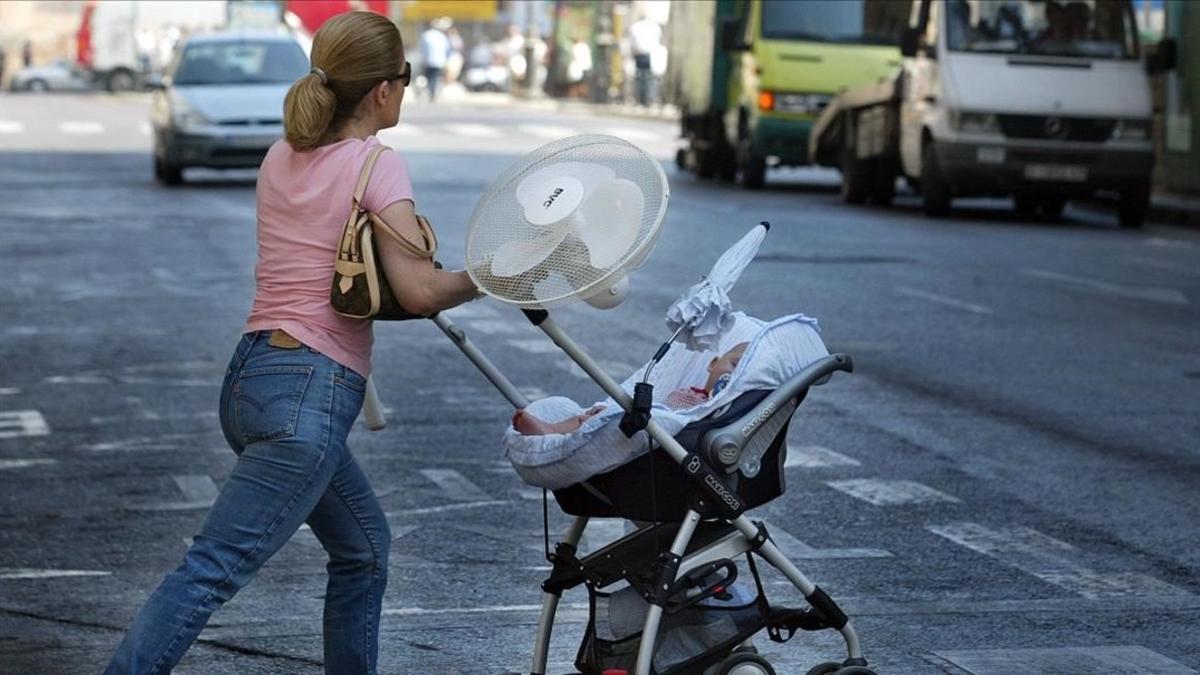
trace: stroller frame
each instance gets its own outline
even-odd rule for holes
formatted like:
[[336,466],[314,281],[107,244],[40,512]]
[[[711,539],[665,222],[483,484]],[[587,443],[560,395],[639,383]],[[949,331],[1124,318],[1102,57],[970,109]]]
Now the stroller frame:
[[[833,628],[842,633],[848,656],[843,662],[822,664],[810,672],[835,673],[839,667],[867,667],[855,628],[834,601],[809,579],[774,544],[764,526],[749,519],[737,494],[726,487],[721,477],[736,470],[743,454],[763,444],[758,432],[773,435],[788,421],[810,386],[825,383],[835,371],[853,371],[850,357],[837,353],[813,363],[761,401],[739,421],[715,433],[705,434],[700,452],[690,452],[651,418],[644,430],[695,482],[704,496],[687,511],[671,543],[665,576],[659,579],[662,593],[690,571],[719,560],[729,560],[753,551],[781,572],[803,595],[812,608],[801,620],[792,622],[789,632]],[[634,412],[634,399],[552,320],[545,310],[522,309],[523,313],[581,368],[609,396],[630,413]],[[529,403],[505,375],[471,342],[467,335],[448,318],[440,314],[429,317],[515,408],[525,408]],[[563,589],[577,584],[555,584],[555,573],[543,585],[543,597],[532,658],[530,675],[545,675],[554,620]],[[664,613],[663,603],[651,601],[644,625],[634,675],[651,675],[656,638]],[[715,512],[736,531],[685,556],[703,517],[700,507],[708,514]],[[587,516],[576,516],[559,546],[577,569],[579,561],[573,555],[589,520]],[[560,573],[561,565],[556,558],[553,570]]]

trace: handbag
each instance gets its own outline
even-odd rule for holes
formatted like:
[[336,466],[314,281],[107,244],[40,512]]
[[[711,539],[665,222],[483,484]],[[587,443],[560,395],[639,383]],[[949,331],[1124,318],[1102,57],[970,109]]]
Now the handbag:
[[344,227],[338,248],[330,296],[331,306],[337,314],[353,318],[383,320],[402,320],[420,317],[405,310],[396,299],[389,285],[376,252],[376,233],[382,232],[394,240],[409,253],[418,257],[432,259],[437,249],[437,239],[427,219],[420,215],[416,216],[422,239],[422,245],[415,244],[395,231],[380,217],[364,208],[361,202],[375,162],[386,147],[380,146],[372,149],[364,164],[354,193],[351,212]]

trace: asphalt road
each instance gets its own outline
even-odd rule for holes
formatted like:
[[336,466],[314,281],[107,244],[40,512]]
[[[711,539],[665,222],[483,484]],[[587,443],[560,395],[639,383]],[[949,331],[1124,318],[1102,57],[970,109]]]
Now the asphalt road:
[[[836,198],[836,174],[814,171],[773,172],[761,193],[698,180],[672,167],[675,126],[669,122],[555,111],[489,99],[406,109],[402,126],[382,135],[408,157],[421,210],[438,228],[447,264],[461,265],[466,220],[487,183],[521,154],[553,138],[589,131],[622,135],[664,160],[673,192],[661,240],[622,307],[609,312],[573,307],[557,313],[561,324],[614,374],[626,375],[666,338],[662,313],[742,232],[761,219],[774,223],[769,238],[733,293],[735,305],[760,318],[802,312],[818,318],[830,349],[854,355],[857,369],[812,392],[792,426],[788,493],[757,511],[799,566],[840,602],[855,621],[872,665],[892,674],[1197,673],[1200,660],[1200,234],[1153,224],[1138,232],[1120,231],[1109,213],[1072,205],[1061,223],[1020,223],[1005,201],[967,201],[948,220],[926,220],[910,194],[890,210],[846,207]],[[253,295],[254,172],[194,172],[180,189],[161,188],[152,179],[145,99],[100,96],[0,96],[0,464],[0,673],[99,673],[140,603],[181,555],[234,461],[215,420],[218,385]],[[375,364],[392,425],[381,434],[357,429],[350,440],[389,514],[394,540],[381,643],[381,673],[487,673],[527,669],[542,578],[540,492],[521,484],[503,457],[498,440],[511,410],[432,324],[378,326]],[[217,613],[177,673],[320,673],[324,553],[309,531],[301,531],[241,594]],[[601,397],[595,387],[513,309],[482,301],[451,314],[529,395],[562,394],[586,403]],[[841,652],[837,635],[809,633],[783,645],[757,640],[781,673],[798,673]],[[586,595],[568,593],[555,636],[552,673],[569,672],[586,616]],[[586,546],[606,543],[624,530],[616,521],[598,523]],[[767,592],[784,605],[801,601],[776,575]],[[551,528],[561,532],[568,520],[552,508]]]

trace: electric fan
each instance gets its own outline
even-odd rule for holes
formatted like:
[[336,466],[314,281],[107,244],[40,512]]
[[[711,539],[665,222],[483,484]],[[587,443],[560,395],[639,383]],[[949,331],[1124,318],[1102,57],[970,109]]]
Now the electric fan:
[[660,163],[636,146],[613,136],[584,135],[553,142],[532,152],[503,173],[482,196],[469,222],[466,252],[468,270],[475,284],[490,297],[524,308],[544,309],[582,299],[602,309],[620,304],[628,288],[627,272],[641,265],[653,247],[666,211],[669,189]]

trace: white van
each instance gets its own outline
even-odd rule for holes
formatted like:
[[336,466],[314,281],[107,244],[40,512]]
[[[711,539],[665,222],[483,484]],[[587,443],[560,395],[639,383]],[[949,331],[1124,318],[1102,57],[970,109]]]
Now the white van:
[[1119,195],[1118,217],[1123,227],[1139,227],[1147,211],[1153,162],[1151,89],[1147,72],[1173,67],[1175,44],[1164,41],[1152,63],[1142,63],[1135,18],[1130,0],[920,0],[914,3],[910,25],[902,40],[903,70],[895,92],[899,105],[899,160],[901,172],[920,188],[927,214],[945,214],[955,196],[1013,195],[1018,211],[1058,216],[1067,199],[1107,190]]

